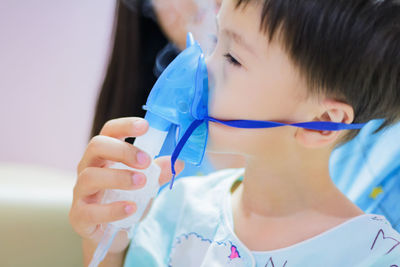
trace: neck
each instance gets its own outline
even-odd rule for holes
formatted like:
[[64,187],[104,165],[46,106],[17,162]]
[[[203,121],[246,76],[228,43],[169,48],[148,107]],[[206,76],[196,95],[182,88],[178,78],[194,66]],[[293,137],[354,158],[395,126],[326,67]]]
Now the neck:
[[243,182],[235,192],[237,198],[244,211],[248,216],[275,217],[284,217],[296,214],[311,212],[321,212],[336,216],[340,215],[340,209],[334,207],[341,203],[350,207],[346,212],[349,214],[349,210],[354,211],[354,207],[336,187],[330,179],[328,164],[330,154],[330,150],[312,151],[308,152],[305,150],[300,153],[287,153],[283,158],[277,158],[277,154],[267,157],[261,157],[247,158],[247,162]]

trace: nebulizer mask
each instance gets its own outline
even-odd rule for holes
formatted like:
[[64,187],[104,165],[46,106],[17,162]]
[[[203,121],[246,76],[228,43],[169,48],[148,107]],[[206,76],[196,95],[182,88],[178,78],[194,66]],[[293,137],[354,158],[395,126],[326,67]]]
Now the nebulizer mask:
[[[208,116],[208,75],[204,55],[199,44],[193,40],[193,36],[189,33],[187,39],[187,48],[178,55],[164,71],[155,84],[144,107],[147,112],[145,118],[149,124],[149,129],[146,134],[135,139],[134,145],[154,158],[159,154],[168,133],[172,131],[176,138],[176,144],[172,152],[171,161],[173,177],[170,183],[171,190],[175,175],[174,163],[178,158],[186,162],[198,165],[202,162],[206,148],[208,133],[208,122],[210,121],[237,128],[269,128],[283,126],[291,126],[324,131],[333,131],[347,129],[360,129],[365,124],[348,124],[329,122],[307,122],[288,124],[279,122],[247,120],[221,120]],[[147,183],[142,189],[130,191],[122,190],[106,190],[103,200],[104,204],[119,201],[132,201],[136,203],[137,211],[129,217],[122,220],[109,223],[99,244],[94,254],[90,267],[98,266],[105,256],[117,232],[125,229],[129,234],[140,220],[150,200],[155,197],[159,189],[159,182],[160,169],[154,162],[145,170],[140,170],[147,176]],[[121,163],[117,168],[132,169]]]

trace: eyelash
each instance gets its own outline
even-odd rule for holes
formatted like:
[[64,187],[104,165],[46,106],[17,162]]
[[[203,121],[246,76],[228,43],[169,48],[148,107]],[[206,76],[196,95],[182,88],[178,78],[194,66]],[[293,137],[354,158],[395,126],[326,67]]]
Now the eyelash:
[[[225,55],[224,53],[224,56],[228,62],[230,64],[231,64],[236,67],[241,67],[241,65],[230,53],[226,53]],[[214,45],[216,45],[218,41],[218,39],[217,35],[210,35],[211,40],[213,41]]]
[[229,63],[237,67],[239,67],[242,65],[230,54],[228,53],[224,55],[224,56],[228,62]]

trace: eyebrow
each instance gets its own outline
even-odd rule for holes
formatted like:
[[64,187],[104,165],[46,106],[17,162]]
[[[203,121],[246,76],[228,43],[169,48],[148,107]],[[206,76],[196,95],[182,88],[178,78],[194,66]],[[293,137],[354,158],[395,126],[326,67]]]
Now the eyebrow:
[[[232,39],[239,45],[246,49],[246,50],[252,54],[256,54],[254,52],[254,50],[251,45],[248,44],[241,35],[230,29],[224,29],[221,31]],[[219,32],[219,26],[218,19],[216,19],[217,32],[218,30]]]

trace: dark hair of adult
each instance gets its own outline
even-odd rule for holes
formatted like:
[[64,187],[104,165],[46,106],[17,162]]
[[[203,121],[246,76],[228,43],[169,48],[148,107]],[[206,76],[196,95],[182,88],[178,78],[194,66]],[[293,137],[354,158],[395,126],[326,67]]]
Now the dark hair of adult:
[[[272,40],[276,36],[282,43],[284,48],[307,82],[311,93],[321,93],[345,102],[353,107],[355,114],[354,123],[366,122],[372,119],[383,118],[384,122],[380,129],[400,120],[400,0],[309,0],[305,1],[291,0],[238,0],[237,8],[244,8],[249,3],[261,3],[260,13],[261,17],[260,29]],[[351,131],[346,139],[348,140],[355,136],[358,131]]]
[[97,135],[106,121],[119,117],[134,116],[143,117],[145,113],[142,108],[152,87],[156,80],[153,70],[154,65],[157,54],[168,42],[158,25],[149,14],[143,14],[143,1],[135,1],[135,6],[127,5],[118,0],[116,8],[113,35],[114,40],[105,76],[97,102],[93,124],[91,132],[91,136]]

